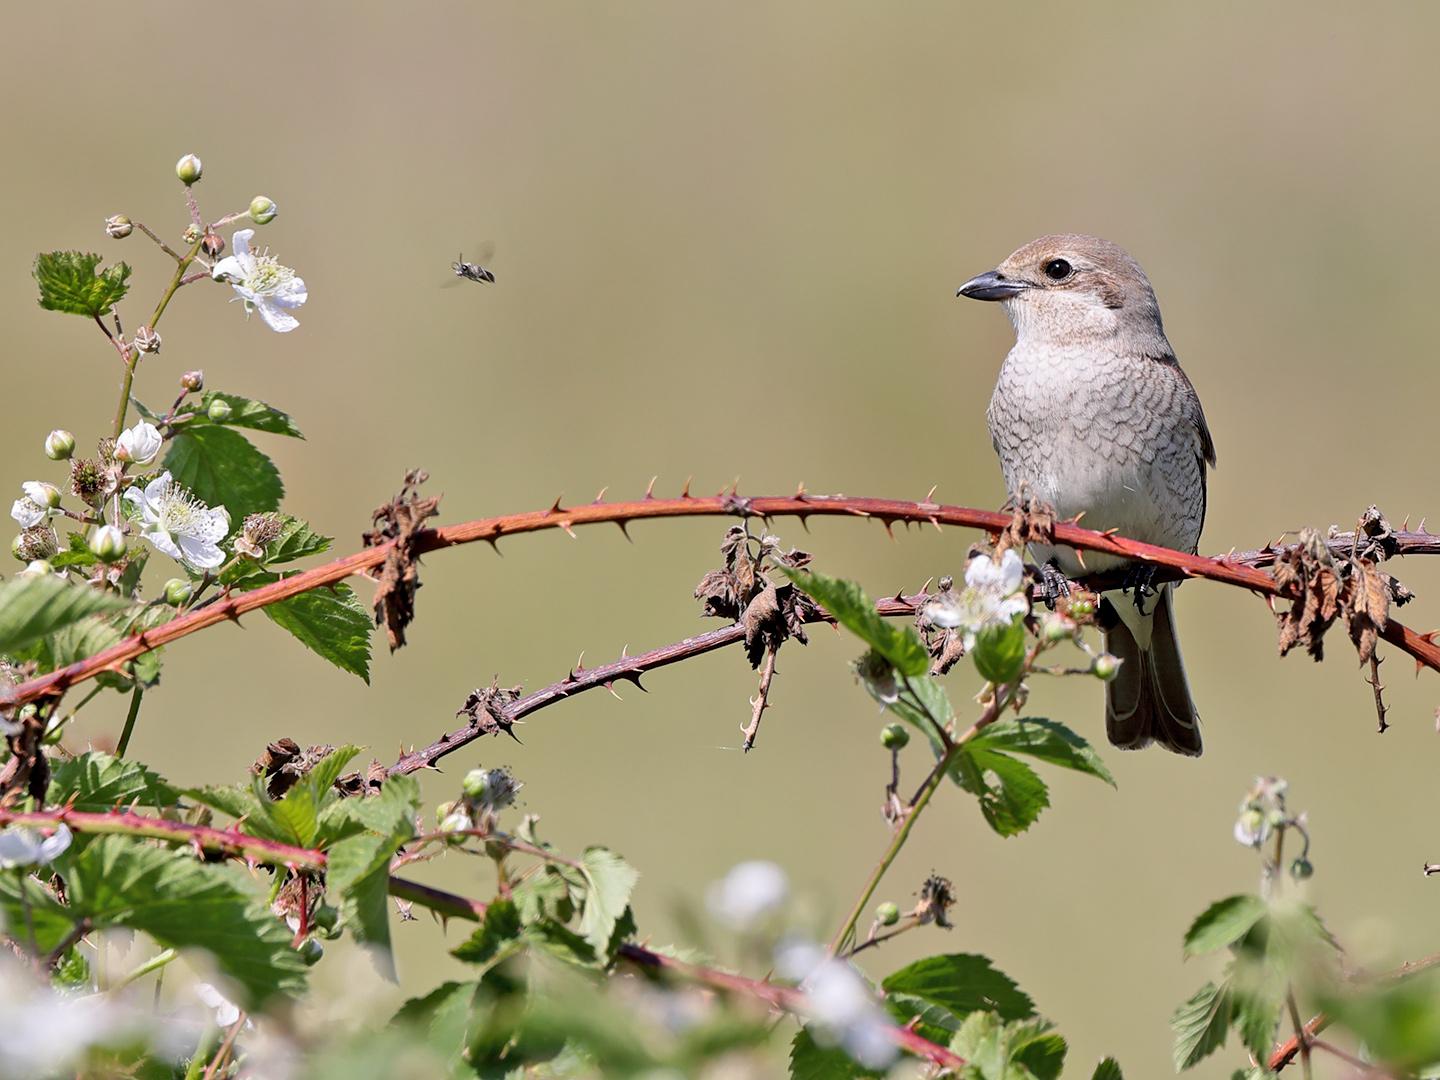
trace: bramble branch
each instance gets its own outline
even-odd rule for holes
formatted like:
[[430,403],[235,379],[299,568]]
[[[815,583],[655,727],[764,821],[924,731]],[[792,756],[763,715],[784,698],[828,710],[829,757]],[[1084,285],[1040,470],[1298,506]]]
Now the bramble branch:
[[[482,519],[425,531],[417,537],[413,550],[418,554],[481,541],[497,544],[503,537],[556,529],[571,532],[580,525],[611,524],[625,528],[631,522],[661,518],[729,516],[769,518],[822,516],[873,518],[890,530],[896,522],[958,526],[999,533],[1012,522],[1011,514],[928,502],[812,495],[802,491],[787,497],[742,497],[735,494],[617,502],[595,502],[573,507],[553,506],[549,509]],[[89,658],[0,691],[0,707],[9,708],[61,692],[100,673],[113,670],[147,652],[221,622],[371,570],[384,563],[394,543],[383,543],[245,593],[231,594],[162,625],[130,637]],[[1272,547],[1214,558],[1189,554],[1064,522],[1054,525],[1054,540],[1065,546],[1112,555],[1154,566],[1156,582],[1198,577],[1248,589],[1266,596],[1285,597],[1273,578],[1262,570],[1287,549]],[[1419,634],[1391,618],[1379,635],[1423,665],[1440,671],[1440,648],[1429,634]],[[1389,554],[1440,554],[1440,534],[1400,531],[1386,539]],[[1354,546],[1353,534],[1339,534],[1326,541],[1332,551],[1344,555]]]

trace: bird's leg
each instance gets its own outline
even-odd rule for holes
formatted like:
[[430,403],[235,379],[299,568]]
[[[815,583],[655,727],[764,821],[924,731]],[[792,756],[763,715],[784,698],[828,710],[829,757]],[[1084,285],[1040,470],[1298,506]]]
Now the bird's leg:
[[1146,615],[1145,605],[1146,601],[1156,595],[1157,591],[1153,583],[1156,573],[1156,567],[1150,563],[1130,563],[1126,570],[1122,592],[1127,593],[1133,592],[1135,608],[1141,616]]
[[1070,598],[1071,584],[1068,578],[1059,568],[1054,559],[1039,566],[1040,577],[1041,597],[1049,610],[1055,610],[1057,600]]

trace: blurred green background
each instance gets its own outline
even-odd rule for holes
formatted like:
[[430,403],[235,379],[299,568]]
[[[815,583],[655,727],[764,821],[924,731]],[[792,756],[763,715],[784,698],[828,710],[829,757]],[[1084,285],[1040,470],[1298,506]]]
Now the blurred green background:
[[[998,309],[954,300],[955,286],[1041,232],[1092,231],[1127,246],[1154,280],[1172,342],[1205,403],[1219,453],[1202,550],[1254,547],[1302,525],[1348,524],[1372,501],[1398,522],[1440,510],[1434,476],[1433,252],[1438,248],[1435,13],[1429,6],[1204,5],[502,3],[206,5],[155,2],[110,9],[28,4],[7,10],[5,227],[0,232],[0,315],[7,351],[6,487],[59,473],[39,452],[48,429],[68,426],[87,444],[107,426],[119,380],[114,357],[91,325],[40,311],[28,273],[34,251],[89,246],[137,267],[126,323],[138,324],[169,272],[143,237],[109,242],[100,222],[122,211],[174,238],[186,222],[174,159],[192,151],[206,162],[197,194],[209,218],[268,193],[282,212],[260,235],[310,285],[298,332],[279,337],[204,283],[180,294],[136,386],[143,400],[166,401],[182,369],[203,367],[210,386],[261,397],[293,412],[310,441],[262,440],[286,475],[287,507],[351,548],[408,467],[429,468],[447,522],[610,494],[676,494],[689,474],[698,491],[840,492],[998,506],[1004,495],[984,426],[984,404],[1012,334]],[[904,904],[932,868],[957,882],[956,930],[911,935],[865,958],[877,975],[925,951],[985,951],[1070,1035],[1075,1070],[1110,1052],[1136,1077],[1170,1075],[1168,1015],[1213,971],[1180,955],[1180,933],[1209,900],[1254,887],[1255,859],[1229,837],[1236,804],[1256,773],[1283,773],[1316,832],[1314,896],[1357,962],[1381,965],[1436,950],[1438,892],[1418,871],[1437,856],[1434,711],[1440,684],[1396,655],[1386,667],[1394,730],[1378,738],[1370,695],[1339,630],[1326,665],[1276,657],[1269,613],[1245,593],[1195,583],[1180,593],[1182,635],[1208,738],[1205,758],[1109,754],[1120,790],[1050,770],[1054,806],[1025,837],[998,840],[965,797],[939,799],[880,893]],[[512,765],[545,835],[569,849],[608,843],[643,869],[637,912],[658,943],[670,939],[676,909],[741,858],[776,859],[834,923],[883,848],[881,719],[846,671],[853,643],[823,631],[808,650],[789,647],[756,752],[735,750],[755,681],[738,653],[722,653],[650,677],[651,694],[590,695],[541,714],[512,742],[478,742],[425,779],[428,799],[445,799],[473,763]],[[706,629],[690,596],[728,521],[698,520],[609,529],[528,537],[429,556],[409,649],[377,658],[369,688],[303,652],[258,615],[171,647],[162,688],[148,696],[132,752],[184,782],[229,781],[273,738],[368,744],[383,761],[444,731],[468,690],[492,677],[535,688],[562,676],[583,650],[590,665]],[[830,520],[776,523],[781,537],[880,595],[959,568],[970,536]],[[1031,708],[1103,741],[1098,685],[1036,685]],[[425,920],[398,928],[406,987],[418,988],[447,970],[438,928]],[[498,285],[440,290],[451,260],[493,239]],[[1440,621],[1440,565],[1398,568],[1421,597],[1405,614],[1422,631]],[[477,895],[491,886],[476,863],[450,859],[423,876]],[[113,741],[124,707],[109,696],[93,707],[85,734]],[[1197,1075],[1226,1076],[1242,1060],[1233,1047]],[[962,707],[972,679],[950,680]]]

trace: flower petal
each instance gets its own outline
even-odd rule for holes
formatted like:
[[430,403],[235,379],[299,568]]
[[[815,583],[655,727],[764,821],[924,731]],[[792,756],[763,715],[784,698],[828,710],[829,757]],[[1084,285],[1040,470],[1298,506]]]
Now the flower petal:
[[238,280],[243,279],[245,275],[245,268],[236,256],[232,255],[222,259],[214,265],[211,271],[212,279],[217,280],[231,279]]
[[23,497],[14,501],[12,505],[11,516],[22,528],[30,528],[38,524],[46,518],[46,511],[28,497]]
[[1023,561],[1013,548],[1005,550],[999,566],[999,582],[1003,595],[1009,595],[1016,592],[1020,588],[1024,574],[1024,568]]
[[284,333],[294,330],[299,324],[298,320],[281,308],[276,306],[270,302],[271,298],[268,297],[255,303],[255,307],[268,327],[276,332]]
[[198,569],[212,569],[222,564],[225,558],[224,553],[214,542],[199,537],[182,534],[178,534],[176,538],[181,553],[180,557],[185,563]]
[[142,534],[143,538],[150,542],[157,550],[177,561],[183,561],[183,554],[170,535],[166,532],[157,528]]
[[297,276],[292,278],[273,294],[270,299],[274,303],[286,308],[292,308],[302,306],[308,298],[308,293],[303,279]]

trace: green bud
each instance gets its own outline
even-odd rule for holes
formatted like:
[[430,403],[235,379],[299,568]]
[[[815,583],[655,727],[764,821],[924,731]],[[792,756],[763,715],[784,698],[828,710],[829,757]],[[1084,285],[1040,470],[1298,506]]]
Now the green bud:
[[474,768],[467,773],[462,782],[462,791],[467,798],[477,800],[483,798],[487,787],[488,777],[488,770],[481,768]]
[[908,744],[910,736],[908,730],[902,725],[898,723],[892,723],[882,728],[880,739],[883,747],[893,751],[897,751],[903,748]]
[[318,905],[312,915],[311,923],[314,927],[328,934],[336,929],[339,921],[339,910],[332,905],[323,903]]
[[203,165],[200,159],[192,154],[186,154],[176,163],[176,175],[182,182],[188,186],[192,185],[200,180],[203,174]]
[[46,575],[53,574],[55,570],[52,564],[47,560],[41,559],[37,559],[29,562],[24,570],[20,572],[23,575]]
[[115,215],[106,219],[105,228],[107,235],[114,239],[121,239],[129,236],[133,230],[133,223],[126,215]]
[[324,949],[320,942],[313,937],[308,937],[297,950],[306,966],[313,966],[323,957]]
[[439,831],[447,833],[452,832],[468,832],[474,828],[474,824],[468,813],[462,810],[456,810],[445,817],[439,824]]
[[1047,643],[1058,643],[1073,638],[1076,631],[1076,627],[1072,620],[1062,615],[1051,613],[1045,616],[1042,622],[1042,636]]
[[89,549],[96,557],[105,562],[114,562],[124,558],[126,551],[125,535],[115,526],[106,525],[99,527],[89,540]]
[[228,420],[233,412],[232,408],[224,399],[217,398],[211,401],[206,414],[213,423],[221,424]]
[[56,429],[47,436],[44,444],[46,456],[53,460],[63,460],[71,457],[75,447],[75,438],[72,433],[61,429]]
[[251,200],[248,213],[251,219],[257,224],[263,225],[268,223],[274,219],[278,211],[276,204],[266,196],[260,195]]
[[1295,859],[1292,863],[1290,869],[1290,873],[1295,880],[1305,880],[1313,876],[1314,870],[1312,863],[1306,858],[1302,856]]
[[898,922],[900,915],[898,905],[893,902],[883,902],[876,908],[876,919],[882,926],[893,926]]
[[1110,654],[1106,653],[1095,657],[1092,663],[1092,673],[1098,678],[1107,682],[1113,679],[1118,672],[1121,662],[1118,658]]
[[1075,598],[1069,602],[1069,611],[1072,617],[1079,619],[1092,617],[1096,611],[1096,607],[1094,601],[1087,598]]
[[187,603],[193,594],[193,583],[186,579],[173,578],[166,581],[163,588],[164,599],[167,604],[178,607]]

